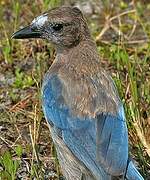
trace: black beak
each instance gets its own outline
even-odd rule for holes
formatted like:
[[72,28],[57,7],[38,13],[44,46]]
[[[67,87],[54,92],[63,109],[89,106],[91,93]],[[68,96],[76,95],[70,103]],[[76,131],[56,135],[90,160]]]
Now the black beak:
[[34,38],[41,38],[41,33],[38,31],[33,30],[32,31],[31,26],[26,26],[28,27],[23,28],[16,32],[12,34],[11,38],[17,39],[21,39]]

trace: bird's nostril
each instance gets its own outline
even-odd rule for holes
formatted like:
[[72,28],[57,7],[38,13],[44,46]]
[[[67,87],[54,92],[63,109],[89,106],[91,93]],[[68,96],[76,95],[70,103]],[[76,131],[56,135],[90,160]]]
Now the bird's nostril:
[[37,31],[38,31],[38,30],[37,26],[36,26],[32,24],[30,27],[31,31],[34,31],[32,32]]

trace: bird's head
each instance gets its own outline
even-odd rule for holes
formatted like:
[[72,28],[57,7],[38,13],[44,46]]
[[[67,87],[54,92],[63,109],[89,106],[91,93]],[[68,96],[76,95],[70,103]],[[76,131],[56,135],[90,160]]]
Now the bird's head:
[[88,37],[90,37],[90,34],[85,20],[81,12],[78,8],[74,7],[60,7],[48,11],[45,13],[37,17],[32,21],[30,25],[14,33],[13,32],[12,38],[18,39],[33,38],[41,38],[46,39],[53,43],[57,46],[68,47],[74,46],[74,45],[79,43],[82,40]]

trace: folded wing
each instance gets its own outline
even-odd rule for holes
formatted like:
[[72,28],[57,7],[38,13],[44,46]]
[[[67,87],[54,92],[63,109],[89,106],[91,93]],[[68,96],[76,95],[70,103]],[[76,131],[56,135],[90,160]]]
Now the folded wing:
[[[76,112],[75,106],[73,102],[78,102],[80,98],[78,97],[82,96],[83,104],[86,97],[83,96],[87,94],[86,88],[90,94],[90,89],[86,87],[86,81],[82,81],[82,90],[74,89],[81,87],[78,85],[74,85],[70,104],[68,99],[71,94],[71,89],[67,90],[65,89],[68,85],[58,75],[54,75],[46,80],[45,86],[43,86],[43,107],[45,115],[48,121],[54,125],[54,128],[59,129],[61,132],[62,138],[67,146],[76,157],[85,164],[86,167],[97,177],[108,179],[112,176],[117,176],[121,175],[125,172],[128,156],[128,145],[127,130],[124,115],[122,104],[118,110],[113,113],[108,110],[106,105],[110,102],[104,102],[105,106],[105,111],[102,113],[102,109],[95,111],[94,107],[98,108],[98,100],[100,99],[99,95],[89,98],[89,102],[86,102],[82,108],[78,108]],[[105,101],[112,98],[109,96],[107,97],[107,92],[103,91],[105,97]],[[92,103],[92,100],[94,103],[91,108],[87,103]],[[69,93],[67,97],[66,93],[64,96],[64,91]],[[99,88],[94,92],[98,93]],[[85,112],[86,106],[88,110]],[[69,79],[67,83],[70,83]],[[79,110],[81,110],[79,114]]]

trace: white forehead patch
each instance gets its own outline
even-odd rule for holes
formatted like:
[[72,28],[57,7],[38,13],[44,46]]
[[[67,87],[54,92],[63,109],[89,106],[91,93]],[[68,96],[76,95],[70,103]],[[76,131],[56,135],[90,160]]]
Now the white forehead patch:
[[33,20],[31,24],[37,24],[35,25],[40,27],[43,26],[46,21],[48,20],[48,16],[47,15],[49,14],[44,14],[42,15],[41,15],[37,17]]

